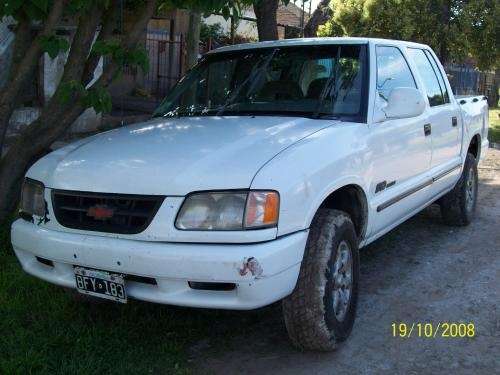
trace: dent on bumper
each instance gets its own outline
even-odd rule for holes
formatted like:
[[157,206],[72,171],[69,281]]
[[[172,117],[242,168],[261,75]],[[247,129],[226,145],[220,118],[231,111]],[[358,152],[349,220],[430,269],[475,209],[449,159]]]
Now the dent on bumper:
[[[128,281],[126,285],[127,293],[130,297],[153,302],[185,306],[234,309],[253,309],[272,303],[291,293],[296,283],[307,238],[307,231],[300,232],[272,241],[255,244],[201,244],[149,242],[105,237],[96,235],[77,234],[48,230],[18,219],[12,226],[12,242],[14,250],[23,268],[26,272],[52,283],[71,288],[75,287],[73,266],[77,265],[132,275],[155,278],[157,285]],[[232,283],[236,284],[236,289],[228,291],[193,290],[189,286],[187,281]],[[36,256],[53,261],[53,267],[40,263]]]

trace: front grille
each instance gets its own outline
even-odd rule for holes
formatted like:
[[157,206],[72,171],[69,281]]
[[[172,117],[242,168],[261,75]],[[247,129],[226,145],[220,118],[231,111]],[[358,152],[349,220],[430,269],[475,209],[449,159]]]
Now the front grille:
[[[112,233],[129,234],[136,234],[145,230],[152,220],[162,203],[164,198],[163,196],[152,196],[97,193],[57,190],[53,190],[52,199],[54,211],[57,221],[63,226],[68,228]],[[99,217],[95,213],[97,209],[102,211],[109,212],[109,215]]]

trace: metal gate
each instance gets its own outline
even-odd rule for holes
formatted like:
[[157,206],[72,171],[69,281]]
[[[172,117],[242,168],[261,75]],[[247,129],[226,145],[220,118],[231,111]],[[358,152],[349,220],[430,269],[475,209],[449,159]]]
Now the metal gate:
[[182,73],[184,49],[184,39],[182,34],[177,34],[171,35],[167,30],[156,30],[148,29],[146,44],[149,60],[149,70],[145,78],[144,87],[148,92],[158,100],[160,100],[167,95],[169,91],[181,77]]

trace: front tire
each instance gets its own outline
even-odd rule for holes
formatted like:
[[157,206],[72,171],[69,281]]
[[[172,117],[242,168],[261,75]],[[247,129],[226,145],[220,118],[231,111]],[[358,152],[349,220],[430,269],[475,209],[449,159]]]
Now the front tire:
[[477,163],[474,155],[468,153],[465,161],[463,170],[459,180],[455,186],[451,191],[441,198],[439,202],[441,214],[444,222],[448,225],[457,226],[465,226],[470,224],[474,217],[477,203],[478,181]]
[[292,294],[283,300],[283,312],[287,331],[294,346],[302,350],[330,351],[335,349],[337,345],[348,337],[354,324],[358,294],[359,264],[358,242],[354,226],[349,216],[341,211],[330,209],[320,209],[316,215],[311,225],[297,284]]

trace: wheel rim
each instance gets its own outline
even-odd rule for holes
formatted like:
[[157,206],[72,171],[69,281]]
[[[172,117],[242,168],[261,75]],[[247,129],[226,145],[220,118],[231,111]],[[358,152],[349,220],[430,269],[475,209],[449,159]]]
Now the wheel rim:
[[476,192],[475,175],[473,168],[471,167],[468,172],[468,176],[467,176],[465,193],[467,211],[471,212],[474,206]]
[[353,269],[352,260],[351,249],[349,245],[346,241],[342,241],[338,246],[334,263],[332,275],[333,281],[332,296],[333,310],[338,321],[343,321],[347,312],[352,292],[353,276],[352,267]]

